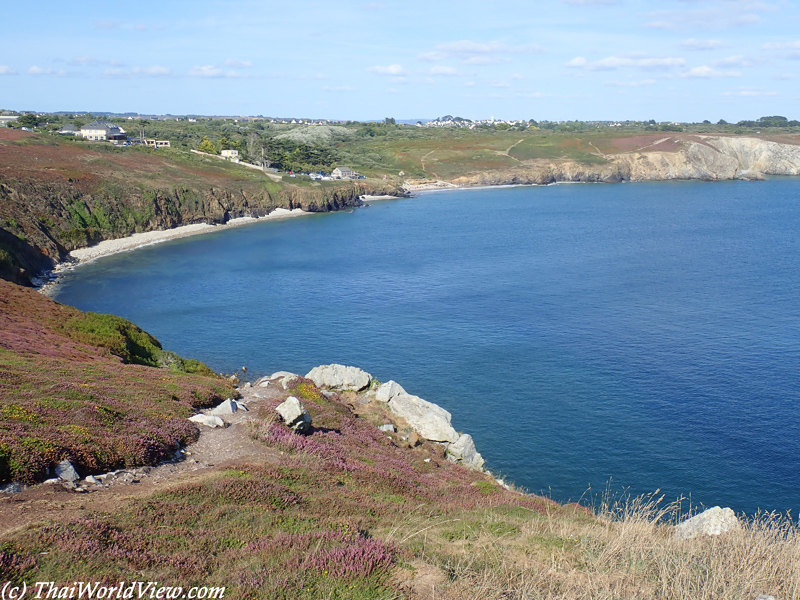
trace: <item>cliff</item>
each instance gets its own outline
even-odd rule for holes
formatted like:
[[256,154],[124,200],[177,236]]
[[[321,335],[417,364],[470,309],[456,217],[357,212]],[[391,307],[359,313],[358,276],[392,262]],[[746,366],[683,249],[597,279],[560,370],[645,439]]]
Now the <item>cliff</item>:
[[760,179],[765,175],[800,175],[800,146],[748,137],[718,136],[665,136],[650,140],[642,140],[643,146],[629,151],[610,153],[596,152],[597,162],[590,163],[568,160],[538,160],[521,161],[518,167],[469,174],[452,179],[454,184],[465,185],[543,184],[561,182],[619,182],[623,181]]
[[33,277],[65,259],[71,250],[138,233],[197,223],[219,224],[241,216],[263,216],[277,208],[298,209],[313,212],[327,212],[361,204],[360,195],[399,194],[398,187],[381,181],[365,180],[317,183],[300,179],[276,182],[259,172],[218,160],[179,153],[168,154],[142,150],[60,143],[15,131],[0,132],[0,278],[29,286]]

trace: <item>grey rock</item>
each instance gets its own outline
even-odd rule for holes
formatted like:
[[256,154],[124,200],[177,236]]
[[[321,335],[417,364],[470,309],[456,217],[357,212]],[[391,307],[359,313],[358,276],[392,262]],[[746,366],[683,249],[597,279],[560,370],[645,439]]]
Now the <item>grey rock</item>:
[[90,475],[85,478],[85,482],[91,484],[99,484],[101,480],[99,480],[93,476]]
[[0,488],[0,493],[17,493],[22,491],[28,487],[23,485],[16,482],[11,482]]
[[322,389],[324,390],[320,390],[320,392],[325,398],[330,399],[336,396],[336,392],[330,390],[326,390]]
[[250,382],[246,382],[244,385],[244,389],[251,388],[251,384]]
[[43,485],[50,485],[60,483],[62,480],[59,478],[51,478],[42,482]]
[[360,391],[368,387],[372,378],[370,374],[356,367],[347,366],[335,364],[317,366],[307,374],[306,378],[311,380],[320,388],[324,387],[336,390],[349,390]]
[[380,426],[379,425],[379,430],[383,432],[388,432],[395,433],[397,430],[394,424],[385,424]]
[[302,403],[294,396],[290,396],[276,408],[286,425],[298,433],[303,433],[307,431],[311,428],[312,420]]
[[691,539],[701,535],[708,536],[715,536],[739,528],[740,524],[732,509],[715,506],[677,525],[675,529],[675,536],[680,539],[685,540]]
[[65,480],[61,480],[61,484],[64,488],[69,490],[73,490],[77,489],[77,487],[75,483],[71,481]]
[[754,600],[776,600],[775,596],[763,594],[758,594],[760,595],[756,596]]
[[229,415],[235,413],[238,409],[238,404],[232,399],[228,398],[220,404],[207,413],[211,415],[218,416]]
[[451,425],[451,414],[437,405],[415,396],[405,393],[392,397],[388,404],[391,411],[396,415],[404,419],[419,435],[427,440],[446,443],[454,443],[460,437]]
[[477,452],[472,437],[468,434],[462,434],[455,443],[449,445],[446,449],[446,456],[448,460],[462,465],[470,469],[477,470],[481,470],[485,462],[481,455]]
[[374,396],[377,401],[388,403],[393,398],[407,392],[401,386],[392,380],[391,380],[378,387],[375,391]]
[[201,424],[207,426],[211,428],[221,427],[225,427],[225,422],[218,416],[202,414],[198,414],[193,416],[188,419],[194,423]]
[[67,460],[63,460],[55,466],[55,473],[61,480],[73,482],[79,480],[80,477],[71,463]]

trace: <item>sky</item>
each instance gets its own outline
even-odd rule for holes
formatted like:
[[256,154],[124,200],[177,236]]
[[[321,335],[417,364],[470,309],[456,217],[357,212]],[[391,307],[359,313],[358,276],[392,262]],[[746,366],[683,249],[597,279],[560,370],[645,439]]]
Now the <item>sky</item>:
[[0,11],[0,110],[127,112],[147,114],[253,115],[354,120],[434,118],[448,114],[473,119],[579,120],[736,121],[774,115],[800,120],[800,2],[735,0],[459,0],[359,0],[278,2],[246,0],[57,1],[11,2]]

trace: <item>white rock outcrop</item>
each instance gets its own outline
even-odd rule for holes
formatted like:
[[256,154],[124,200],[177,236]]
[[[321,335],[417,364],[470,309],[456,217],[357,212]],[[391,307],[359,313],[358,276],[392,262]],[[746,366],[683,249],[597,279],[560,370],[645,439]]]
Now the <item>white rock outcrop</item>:
[[460,437],[451,424],[452,415],[447,411],[437,405],[418,397],[404,392],[393,397],[388,404],[390,410],[396,415],[404,419],[419,435],[428,440],[443,443],[454,443]]
[[208,412],[209,415],[218,416],[230,415],[240,410],[248,411],[245,405],[235,400],[229,398]]
[[282,403],[276,407],[276,410],[282,418],[286,425],[298,433],[303,433],[309,430],[312,424],[312,419],[303,405],[296,397],[290,396]]
[[375,390],[374,397],[377,401],[388,403],[393,398],[401,394],[405,394],[407,392],[400,385],[392,380],[391,380],[381,385]]
[[313,368],[306,376],[307,379],[311,379],[317,387],[323,387],[340,391],[349,390],[360,391],[368,387],[372,379],[370,374],[356,367],[340,365],[341,364],[331,364],[329,365],[323,365]]
[[449,445],[446,449],[446,456],[448,460],[476,470],[482,469],[485,461],[476,449],[473,439],[470,434],[462,434],[455,443]]
[[211,428],[221,427],[225,427],[225,422],[218,416],[203,414],[202,413],[193,416],[188,419],[194,423],[201,424],[207,426]]
[[722,508],[715,506],[677,525],[675,529],[675,536],[680,539],[685,540],[691,539],[700,536],[716,536],[740,527],[740,523],[731,508]]

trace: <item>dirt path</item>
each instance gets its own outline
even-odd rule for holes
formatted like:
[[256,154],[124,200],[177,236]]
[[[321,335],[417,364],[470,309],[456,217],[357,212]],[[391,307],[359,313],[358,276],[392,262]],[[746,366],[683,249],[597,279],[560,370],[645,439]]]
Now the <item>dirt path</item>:
[[432,150],[420,159],[422,171],[426,173],[425,161],[428,157],[432,155],[439,148]]
[[100,483],[77,482],[81,491],[68,489],[59,483],[37,485],[18,493],[10,494],[0,493],[0,537],[5,537],[34,523],[50,521],[66,521],[89,513],[116,511],[133,499],[147,496],[170,487],[196,481],[235,464],[277,461],[281,453],[250,438],[248,422],[256,419],[260,407],[265,403],[280,396],[283,391],[272,386],[264,388],[241,388],[242,400],[248,409],[223,417],[229,427],[212,429],[199,424],[200,436],[197,442],[185,448],[175,460],[152,467],[126,469],[98,476]]
[[521,164],[521,161],[514,157],[510,155],[510,151],[515,147],[524,141],[524,139],[520,139],[508,148],[504,151],[494,151],[497,155],[501,156],[505,156],[512,159]]

